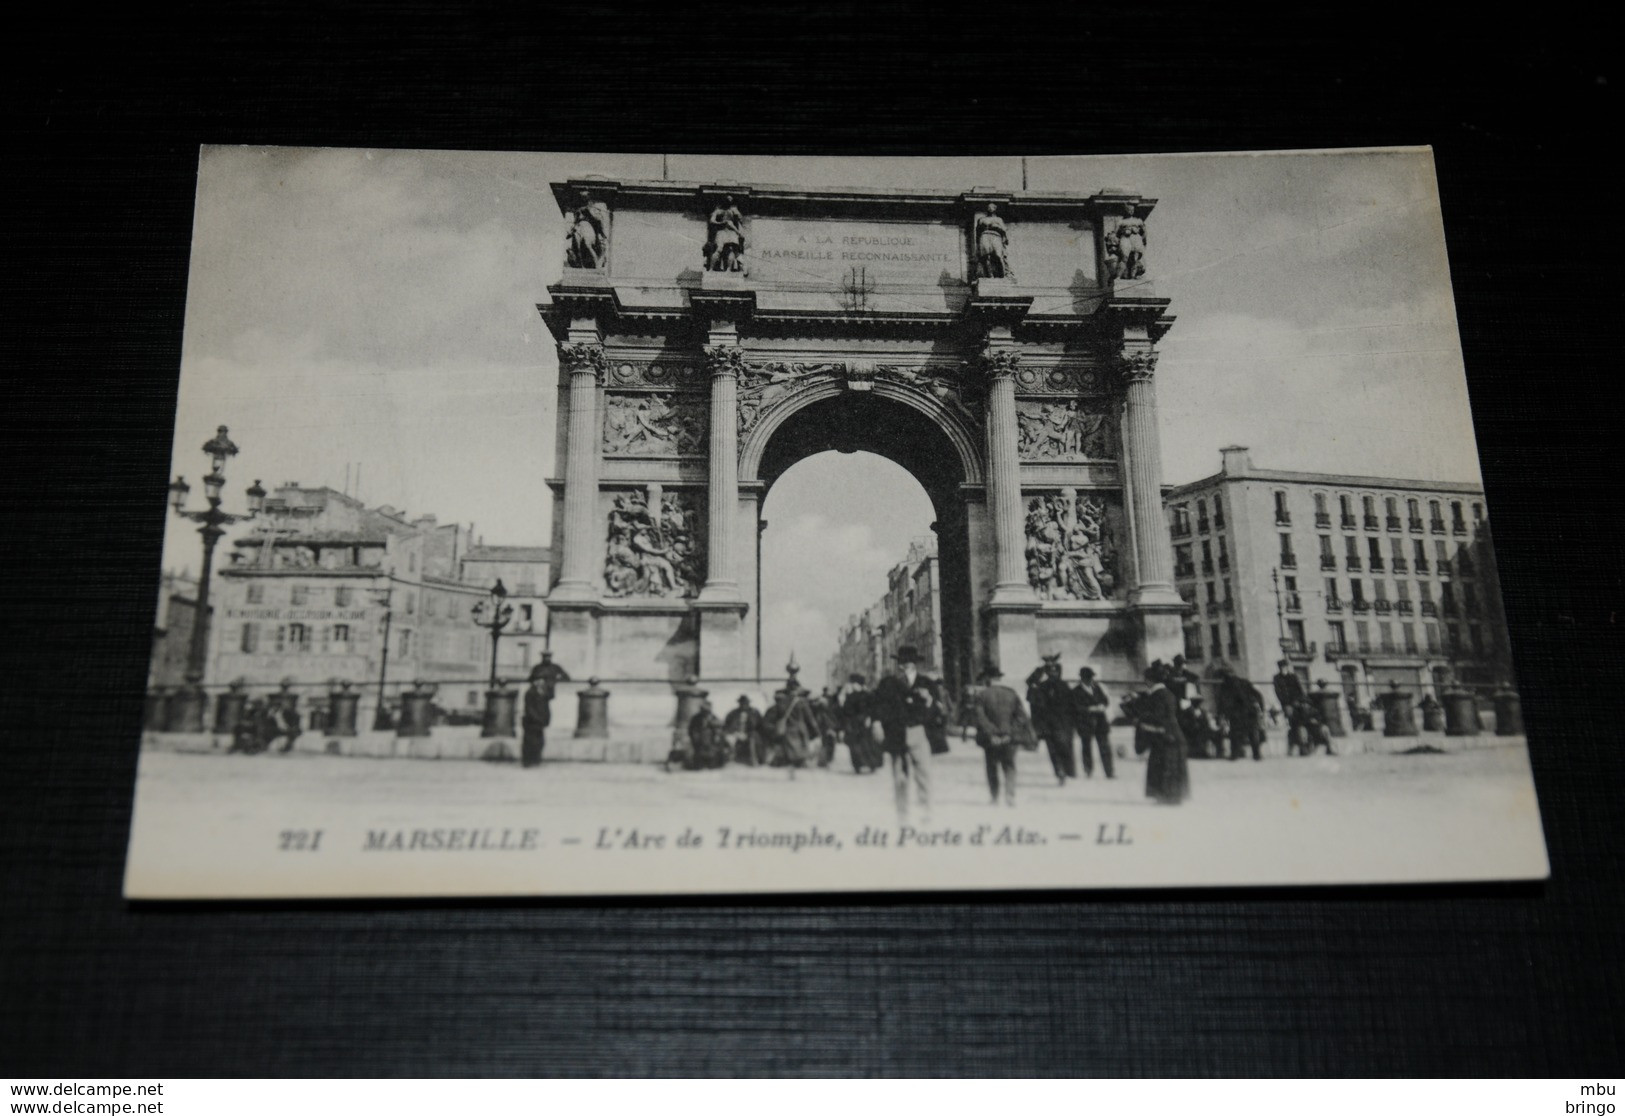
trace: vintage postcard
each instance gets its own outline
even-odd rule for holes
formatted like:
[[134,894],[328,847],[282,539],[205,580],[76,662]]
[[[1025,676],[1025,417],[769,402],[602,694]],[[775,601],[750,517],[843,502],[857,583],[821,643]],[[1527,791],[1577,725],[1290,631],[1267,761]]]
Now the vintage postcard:
[[173,466],[163,569],[125,886],[129,898],[657,894],[1309,884],[1545,878],[1548,870],[1471,424],[1432,158],[1427,149],[1068,158],[795,158],[210,148],[201,153]]

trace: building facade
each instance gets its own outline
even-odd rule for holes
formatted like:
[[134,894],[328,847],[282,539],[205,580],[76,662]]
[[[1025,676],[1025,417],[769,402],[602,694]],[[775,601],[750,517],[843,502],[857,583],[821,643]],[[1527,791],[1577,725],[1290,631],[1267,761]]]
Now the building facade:
[[[389,506],[373,508],[328,487],[308,488],[289,483],[270,493],[252,531],[234,542],[213,592],[213,618],[206,684],[217,687],[239,679],[257,687],[288,681],[318,705],[333,682],[349,682],[371,707],[381,688],[391,698],[401,686],[421,679],[439,684],[437,703],[447,710],[478,710],[490,668],[490,633],[477,625],[474,607],[488,597],[490,565],[478,554],[509,549],[470,547],[467,529],[458,524],[440,524],[433,515],[411,518]],[[535,593],[546,579],[545,566],[530,570],[525,587]]]
[[499,644],[497,673],[504,677],[525,678],[547,648],[547,618],[545,598],[552,561],[550,548],[544,547],[486,545],[482,541],[468,548],[460,560],[460,579],[463,583],[488,589],[500,580],[508,593],[507,599],[513,607],[513,617]]
[[1513,680],[1482,489],[1472,484],[1256,469],[1245,446],[1222,449],[1222,470],[1207,478],[1170,489],[1166,499],[1176,586],[1191,609],[1185,620],[1185,656],[1194,668],[1209,673],[1221,660],[1257,683],[1270,679],[1283,656],[1306,683],[1327,681],[1364,706],[1395,681],[1415,695],[1434,693],[1452,682],[1486,686]]
[[892,668],[897,648],[912,644],[920,654],[920,670],[936,676],[942,672],[942,621],[937,549],[934,538],[915,539],[905,560],[888,570],[888,591],[880,600],[860,614],[852,616],[840,632],[837,650],[827,665],[827,685],[842,686],[853,673],[861,673],[871,682]]
[[152,655],[149,664],[148,689],[180,686],[184,683],[193,630],[196,621],[198,584],[196,578],[187,572],[179,573],[164,571],[161,576]]

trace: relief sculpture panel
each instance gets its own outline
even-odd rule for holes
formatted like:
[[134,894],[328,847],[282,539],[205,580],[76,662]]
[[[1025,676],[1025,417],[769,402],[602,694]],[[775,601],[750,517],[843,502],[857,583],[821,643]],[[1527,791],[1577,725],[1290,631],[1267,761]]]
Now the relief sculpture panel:
[[703,455],[707,447],[708,404],[703,397],[683,396],[666,393],[640,393],[633,395],[609,394],[606,398],[603,447],[606,455],[669,456]]
[[1105,499],[1081,493],[1071,500],[1064,493],[1031,498],[1027,505],[1025,552],[1029,582],[1041,600],[1110,600],[1120,584],[1116,535]]
[[697,596],[704,580],[703,553],[700,544],[701,513],[697,496],[686,492],[662,493],[657,488],[648,493],[637,491],[616,494],[610,511],[605,576],[606,593],[611,597],[691,598]]
[[1102,402],[1083,402],[1073,399],[1064,401],[1017,400],[1018,452],[1024,460],[1053,461],[1116,460],[1113,416]]

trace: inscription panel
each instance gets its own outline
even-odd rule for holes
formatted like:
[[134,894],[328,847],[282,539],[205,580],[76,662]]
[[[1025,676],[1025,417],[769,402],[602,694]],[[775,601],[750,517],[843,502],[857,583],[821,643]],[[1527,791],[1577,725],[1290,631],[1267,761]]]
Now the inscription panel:
[[959,226],[945,223],[866,221],[861,222],[765,217],[747,223],[746,269],[752,281],[792,286],[841,287],[850,280],[853,267],[859,269],[866,280],[876,285],[938,286],[963,284],[965,273],[965,233]]

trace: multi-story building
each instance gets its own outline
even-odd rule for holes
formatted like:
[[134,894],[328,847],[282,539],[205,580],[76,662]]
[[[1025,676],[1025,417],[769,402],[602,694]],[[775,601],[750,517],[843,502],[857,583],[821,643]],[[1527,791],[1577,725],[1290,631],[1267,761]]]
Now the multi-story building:
[[[475,624],[474,606],[487,598],[489,564],[469,554],[510,548],[470,548],[467,530],[458,524],[440,524],[432,514],[413,519],[389,506],[371,508],[329,487],[307,488],[289,483],[269,495],[253,530],[234,542],[214,591],[207,684],[220,685],[239,678],[258,686],[290,679],[317,704],[332,681],[349,681],[371,700],[381,684],[391,696],[401,684],[423,679],[442,686],[437,702],[446,709],[477,709],[490,668],[490,634]],[[545,584],[545,569],[514,580],[534,592]]]
[[1416,693],[1435,692],[1449,682],[1484,684],[1511,681],[1510,657],[1481,487],[1462,483],[1255,469],[1245,446],[1223,448],[1219,473],[1169,490],[1166,498],[1178,590],[1191,607],[1185,626],[1185,656],[1196,670],[1224,661],[1258,683],[1273,677],[1278,659],[1286,657],[1306,684],[1324,679],[1364,704],[1394,681]]
[[897,648],[912,644],[920,654],[920,670],[939,676],[942,670],[941,607],[937,549],[934,537],[913,540],[906,559],[889,570],[887,593],[874,605],[850,619],[841,630],[837,649],[826,667],[829,686],[841,686],[852,673],[861,673],[871,680],[891,669]]
[[149,665],[148,687],[180,686],[184,682],[197,608],[197,579],[188,572],[178,573],[166,571],[161,575],[159,599],[154,632],[153,650]]

